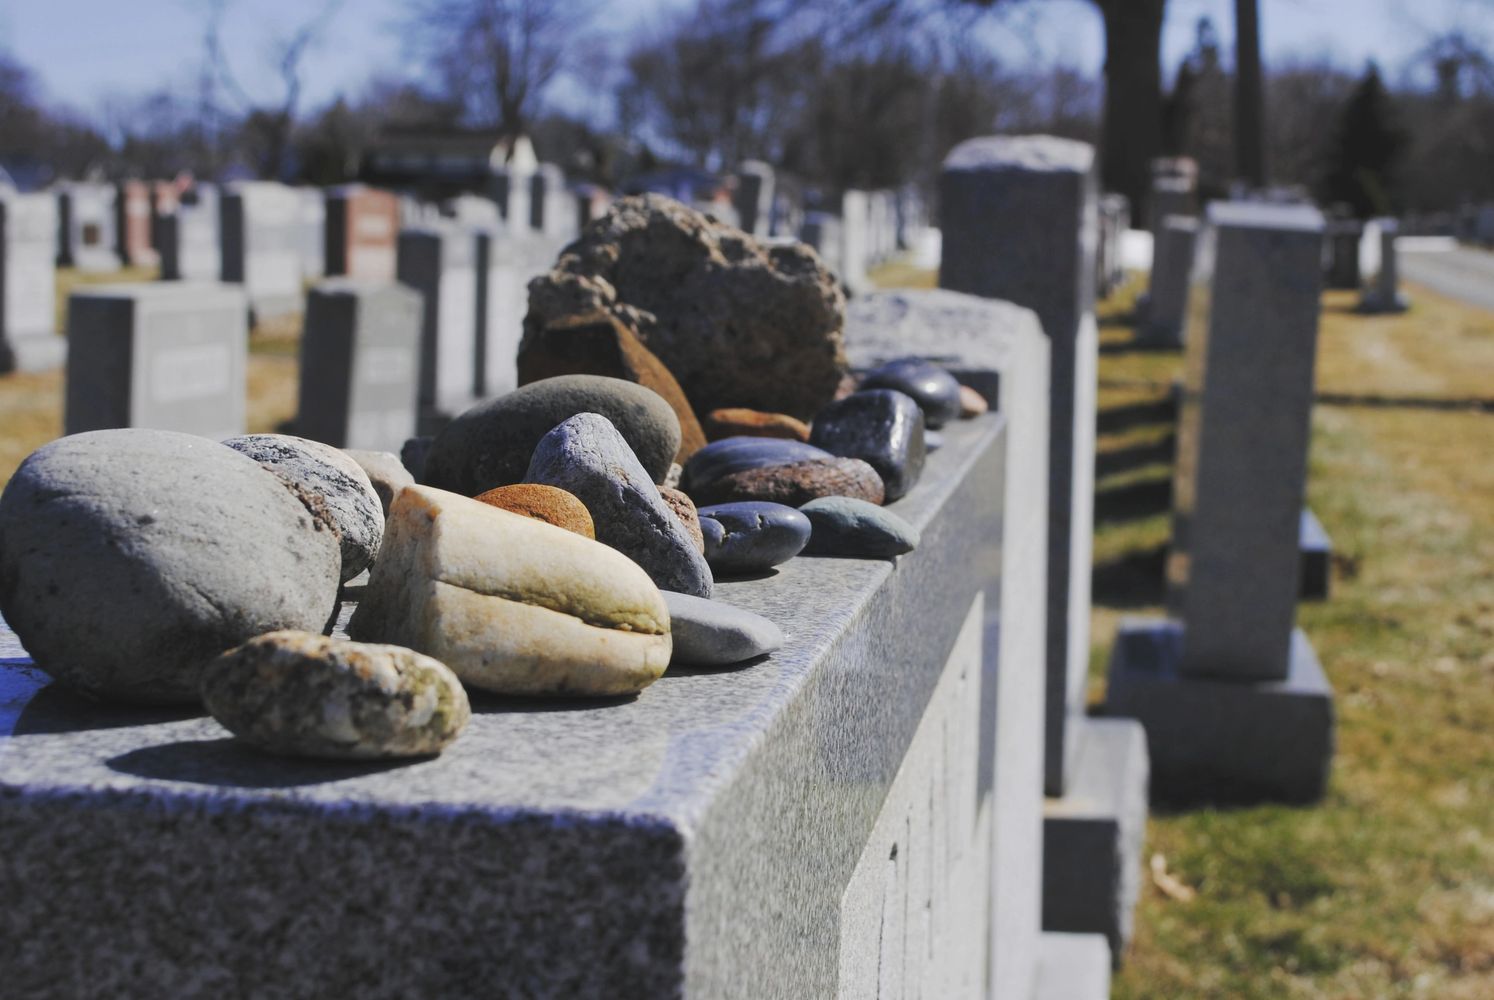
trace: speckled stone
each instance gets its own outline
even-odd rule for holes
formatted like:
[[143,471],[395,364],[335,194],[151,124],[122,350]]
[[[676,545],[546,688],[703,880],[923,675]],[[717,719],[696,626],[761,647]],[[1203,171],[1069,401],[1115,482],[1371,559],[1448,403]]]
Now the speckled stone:
[[384,508],[367,474],[351,456],[333,447],[307,439],[281,434],[253,434],[224,439],[223,444],[253,459],[278,478],[307,511],[340,539],[342,561],[341,578],[344,583],[365,570],[376,559],[384,529]]
[[575,495],[556,487],[539,484],[521,483],[489,490],[477,496],[476,500],[494,507],[537,519],[573,532],[589,539],[595,540],[594,522],[586,506]]
[[989,410],[989,404],[985,396],[971,386],[960,385],[960,416],[963,420],[982,415]]
[[838,456],[861,459],[873,467],[884,482],[884,501],[891,502],[903,497],[917,482],[925,462],[925,414],[913,399],[901,391],[885,388],[864,389],[829,405],[816,416],[811,437],[812,444]]
[[710,567],[678,517],[672,512],[620,434],[604,416],[584,412],[570,418],[545,435],[536,448],[524,480],[554,485],[575,494],[588,508],[596,525],[598,540],[636,561],[660,588],[709,598],[713,583]]
[[455,739],[470,720],[469,700],[457,677],[440,661],[398,646],[360,644],[305,632],[277,631],[262,635],[217,657],[202,672],[202,699],[212,717],[248,744],[277,754],[334,759],[372,759],[437,754]]
[[599,413],[613,424],[643,467],[651,484],[663,480],[680,446],[680,427],[674,412],[658,394],[630,381],[585,374],[560,376],[533,382],[501,397],[478,404],[456,418],[442,430],[433,443],[420,482],[471,497],[496,487],[523,481],[535,448],[543,437],[562,422],[579,413]]
[[740,471],[764,466],[785,464],[834,457],[825,451],[802,442],[747,436],[736,436],[712,442],[697,452],[685,465],[682,480],[683,488],[693,496],[719,478]]
[[382,509],[385,515],[395,495],[406,486],[414,484],[415,479],[398,456],[391,452],[345,449],[345,453],[363,469],[380,501]]
[[873,389],[892,389],[906,394],[922,409],[928,428],[936,429],[959,417],[962,405],[959,383],[948,371],[919,357],[905,357],[890,361],[866,374],[861,383],[862,391]]
[[166,431],[123,429],[74,434],[47,445],[27,457],[0,496],[0,608],[40,667],[67,684],[104,699],[135,702],[196,702],[202,666],[220,653],[260,633],[285,628],[319,631],[335,607],[341,560],[339,540],[259,464],[238,452],[203,438]]
[[766,617],[720,602],[667,592],[663,595],[670,614],[674,649],[671,663],[698,666],[725,666],[774,652],[782,646],[784,639],[781,629]]
[[391,643],[421,651],[445,663],[468,685],[512,695],[609,696],[635,693],[657,680],[667,666],[671,649],[667,612],[657,590],[639,565],[608,547],[552,525],[430,487],[418,486],[403,490],[391,511],[384,556],[375,566],[367,591],[348,624],[349,637],[361,641]]
[[696,548],[704,555],[706,551],[701,525],[697,509],[689,496],[678,489],[661,486],[659,492],[665,503],[680,521]]
[[827,497],[812,501],[799,508],[813,526],[810,540],[803,553],[807,555],[864,558],[879,558],[900,555],[914,550],[920,542],[920,532],[898,515],[881,507],[849,497]]
[[810,539],[811,526],[807,517],[794,507],[771,502],[737,502],[706,507],[700,511],[701,523],[712,522],[713,526],[705,552],[707,560],[716,574],[740,574],[760,572],[787,561],[802,551]]
[[765,437],[805,442],[809,440],[810,428],[805,422],[786,414],[769,413],[748,408],[720,408],[709,413],[704,423],[707,438],[713,441],[735,436]]
[[750,468],[719,477],[703,488],[692,489],[692,496],[699,504],[710,505],[740,501],[762,501],[797,506],[819,497],[830,496],[854,496],[872,503],[881,503],[884,497],[884,485],[876,470],[858,458],[828,457],[790,463]]

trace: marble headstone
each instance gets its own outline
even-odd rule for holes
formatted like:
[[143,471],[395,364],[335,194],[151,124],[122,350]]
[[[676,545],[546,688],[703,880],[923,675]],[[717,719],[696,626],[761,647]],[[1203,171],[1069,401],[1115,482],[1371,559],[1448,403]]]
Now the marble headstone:
[[74,267],[81,271],[102,272],[117,270],[122,265],[117,252],[116,192],[111,185],[79,182],[63,184],[57,189],[58,205],[58,219],[57,262],[60,267]]
[[195,184],[180,195],[175,210],[159,219],[159,249],[161,256],[161,276],[164,280],[216,281],[222,272],[222,258],[220,231],[221,215],[219,190],[215,185]]
[[418,400],[422,425],[462,412],[478,398],[481,379],[476,363],[478,336],[478,280],[475,232],[469,228],[450,224],[401,231],[398,238],[397,273],[399,282],[412,288],[423,296],[418,387]]
[[55,266],[57,223],[57,200],[49,193],[19,194],[0,192],[0,372],[40,370],[59,366],[65,356],[66,342],[55,331]]
[[235,182],[220,193],[221,274],[224,282],[242,285],[256,321],[297,311],[302,307],[303,259],[306,246],[303,194],[296,189],[273,182]]

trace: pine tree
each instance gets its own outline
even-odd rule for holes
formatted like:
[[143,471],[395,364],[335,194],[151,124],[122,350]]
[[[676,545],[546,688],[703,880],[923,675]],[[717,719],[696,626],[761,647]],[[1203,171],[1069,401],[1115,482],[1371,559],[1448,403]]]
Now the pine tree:
[[1358,218],[1391,214],[1399,199],[1396,184],[1396,171],[1407,141],[1406,135],[1397,122],[1393,100],[1384,85],[1376,66],[1372,63],[1344,105],[1324,186],[1325,201],[1350,205]]

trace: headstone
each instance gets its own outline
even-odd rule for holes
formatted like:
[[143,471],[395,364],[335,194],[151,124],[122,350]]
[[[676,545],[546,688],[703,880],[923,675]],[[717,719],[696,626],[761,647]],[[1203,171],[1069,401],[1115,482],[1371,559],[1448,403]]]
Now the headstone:
[[1494,245],[1494,203],[1487,203],[1477,207],[1474,213],[1473,232],[1475,241],[1485,246]]
[[220,194],[221,275],[224,282],[243,285],[256,321],[299,311],[302,305],[303,255],[306,244],[303,197],[298,190],[273,182],[236,182]]
[[1154,236],[1160,232],[1163,220],[1172,215],[1193,216],[1197,214],[1198,167],[1196,161],[1187,157],[1166,157],[1153,160],[1151,164],[1152,178],[1147,209],[1147,228]]
[[0,192],[0,372],[44,370],[60,366],[66,353],[66,341],[55,331],[55,268],[57,224],[57,199],[49,193],[23,194]]
[[419,368],[422,303],[419,293],[405,286],[343,277],[323,280],[309,292],[301,348],[299,403],[295,426],[296,434],[342,448],[397,452],[405,441],[417,433],[417,380]]
[[1062,795],[1078,749],[1073,720],[1083,716],[1088,661],[1098,329],[1093,312],[1096,203],[1093,148],[1085,143],[1045,136],[975,138],[957,146],[946,158],[940,184],[943,245],[939,284],[944,288],[1010,301],[1036,311],[1051,345],[1047,633],[1047,708],[1045,786],[1049,795]]
[[1327,284],[1329,288],[1358,291],[1361,286],[1360,257],[1360,243],[1364,227],[1359,221],[1351,219],[1336,219],[1327,224],[1326,233],[1329,264]]
[[800,240],[815,249],[818,255],[829,270],[837,275],[841,274],[842,256],[841,219],[826,212],[813,211],[805,213],[799,236]]
[[329,276],[345,276],[370,282],[385,283],[394,281],[396,244],[399,227],[399,207],[397,197],[391,193],[357,185],[330,188],[326,194],[325,259],[326,271]]
[[1373,283],[1368,286],[1361,299],[1360,311],[1371,313],[1395,313],[1404,311],[1410,306],[1399,287],[1399,275],[1397,241],[1399,234],[1399,222],[1393,218],[1377,219],[1379,231],[1379,265]]
[[534,175],[537,167],[521,162],[514,162],[494,172],[493,180],[493,194],[511,234],[527,233],[532,228],[533,210],[531,201]]
[[1146,728],[1156,783],[1167,797],[1272,797],[1305,802],[1322,796],[1332,752],[1332,695],[1304,634],[1293,627],[1300,584],[1300,520],[1305,491],[1321,277],[1322,215],[1310,207],[1218,202],[1209,208],[1195,267],[1174,483],[1173,537],[1167,565],[1168,609],[1177,622],[1124,624],[1111,660],[1108,705],[1114,714],[1137,717]]
[[418,396],[422,434],[469,407],[479,396],[480,371],[476,364],[477,335],[477,302],[476,237],[471,229],[449,225],[404,230],[398,236],[397,279],[423,296]]
[[160,218],[159,250],[161,255],[161,276],[163,280],[217,281],[222,270],[221,211],[219,190],[215,185],[195,184],[180,195],[175,211]]
[[152,241],[151,189],[145,181],[127,180],[115,184],[116,250],[124,267],[144,267],[158,265],[159,258]]
[[841,246],[838,273],[842,283],[853,294],[865,291],[869,286],[867,271],[869,260],[869,197],[867,192],[856,190],[848,190],[843,194],[840,224]]
[[314,281],[326,275],[325,264],[326,228],[327,223],[325,194],[321,188],[313,187],[294,188],[299,198],[299,217],[301,264],[301,274],[303,281]]
[[1197,218],[1182,216],[1169,216],[1162,222],[1162,229],[1156,238],[1145,323],[1138,337],[1139,341],[1150,346],[1182,349],[1191,272],[1199,228]]
[[477,232],[476,237],[476,272],[479,276],[477,291],[479,298],[477,309],[479,328],[477,333],[474,367],[481,377],[475,388],[476,395],[486,398],[506,393],[518,387],[516,361],[528,304],[528,282],[552,267],[567,241],[561,238],[534,235],[515,239],[493,232]]
[[[499,204],[491,198],[476,195],[464,194],[453,197],[442,204],[439,217],[453,222],[461,226],[491,229],[503,229],[505,224]],[[430,224],[433,220],[428,219],[420,223],[404,222],[404,228],[415,228],[419,225]]]
[[244,433],[246,420],[247,308],[243,291],[229,285],[162,282],[89,286],[72,292],[68,306],[69,358],[66,375],[64,428],[66,433],[109,428],[136,427],[185,432],[218,439]]
[[739,228],[761,239],[771,235],[772,207],[774,196],[774,171],[770,165],[761,161],[749,160],[739,165],[736,172],[736,189],[734,193],[733,202],[738,214]]
[[117,251],[115,200],[117,195],[111,185],[89,183],[65,183],[58,188],[58,219],[57,262],[59,267],[72,267],[81,271],[98,272],[118,270],[121,264]]
[[575,237],[578,227],[577,205],[567,186],[563,170],[555,164],[541,162],[530,180],[530,228],[544,237],[569,241]]
[[166,219],[176,213],[179,207],[184,185],[176,181],[155,181],[149,183],[150,243],[156,252],[158,264],[162,252],[163,232]]

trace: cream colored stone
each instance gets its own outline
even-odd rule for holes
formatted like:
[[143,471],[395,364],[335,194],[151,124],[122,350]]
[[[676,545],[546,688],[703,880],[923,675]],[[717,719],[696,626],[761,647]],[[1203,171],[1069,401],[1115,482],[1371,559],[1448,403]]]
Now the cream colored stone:
[[635,693],[658,678],[668,664],[672,646],[667,608],[652,581],[636,563],[609,547],[554,526],[434,488],[413,485],[400,492],[391,508],[384,543],[364,598],[349,624],[350,635],[360,640],[394,643],[422,651],[446,663],[467,684],[501,694],[602,696]]

